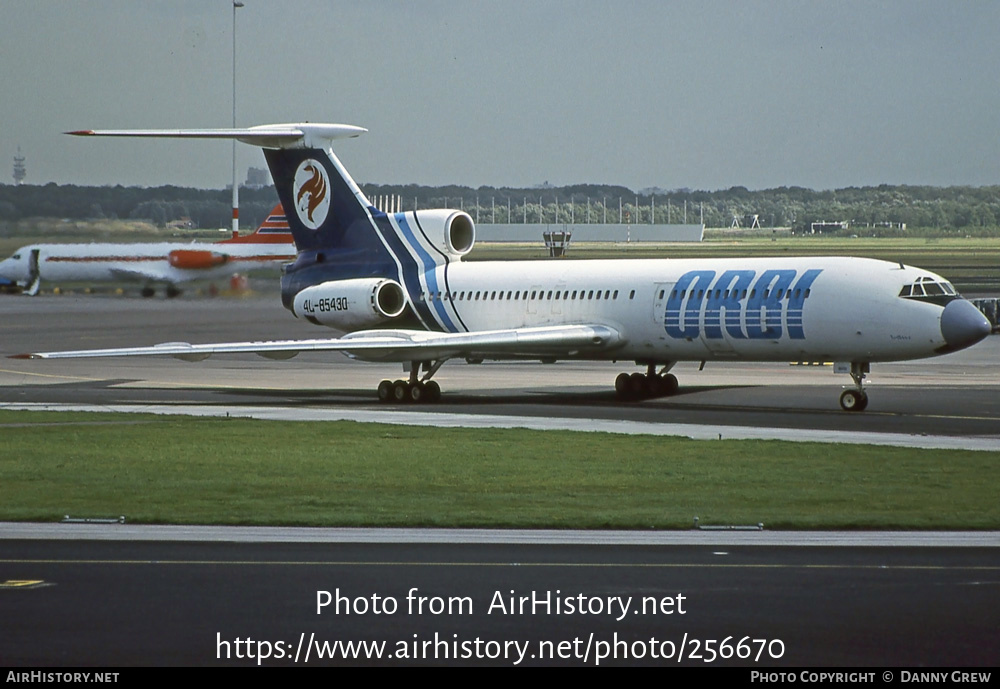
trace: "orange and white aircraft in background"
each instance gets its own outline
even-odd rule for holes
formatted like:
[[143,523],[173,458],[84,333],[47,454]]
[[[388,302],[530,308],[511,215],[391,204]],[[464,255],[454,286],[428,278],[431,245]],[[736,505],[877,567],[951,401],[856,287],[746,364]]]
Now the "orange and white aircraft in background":
[[142,296],[153,296],[156,285],[164,285],[167,297],[180,295],[178,284],[194,280],[220,279],[236,273],[268,267],[278,267],[295,259],[297,253],[283,209],[279,203],[254,233],[212,243],[200,242],[35,244],[22,247],[9,258],[0,262],[0,276],[16,282],[24,287],[26,295],[38,294],[42,280],[53,282],[125,282],[142,283]]

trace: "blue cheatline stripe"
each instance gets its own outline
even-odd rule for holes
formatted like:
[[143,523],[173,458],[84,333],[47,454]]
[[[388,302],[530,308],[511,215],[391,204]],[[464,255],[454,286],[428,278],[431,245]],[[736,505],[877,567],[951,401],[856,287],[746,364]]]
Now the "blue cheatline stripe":
[[422,288],[419,279],[420,271],[419,267],[386,216],[372,207],[369,210],[371,214],[371,222],[376,233],[383,238],[390,252],[399,263],[401,271],[399,279],[408,296],[418,318],[428,330],[437,330],[441,327],[427,303],[421,300]]
[[[439,290],[436,273],[437,263],[421,244],[407,222],[404,214],[400,213],[394,215],[409,247],[413,248],[418,255],[423,264],[423,272],[429,292],[436,295]],[[454,324],[443,305],[443,301],[429,298],[428,302],[436,312],[439,320],[448,332],[458,332],[458,328]]]
[[412,217],[414,224],[423,237],[427,240],[427,244],[431,246],[441,257],[443,264],[442,268],[443,272],[443,278],[445,290],[449,296],[444,308],[450,307],[451,311],[461,327],[465,332],[469,332],[469,328],[464,322],[455,301],[453,300],[454,296],[450,287],[449,274],[449,270],[451,263],[450,259],[447,254],[442,251],[432,242],[423,228],[416,213],[412,212]]

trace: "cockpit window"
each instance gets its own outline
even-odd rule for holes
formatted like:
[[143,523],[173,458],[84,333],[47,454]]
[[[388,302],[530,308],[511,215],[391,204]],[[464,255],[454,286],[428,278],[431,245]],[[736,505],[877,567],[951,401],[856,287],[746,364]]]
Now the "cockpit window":
[[952,300],[961,297],[949,282],[927,276],[924,276],[916,279],[913,283],[902,286],[898,297],[923,301],[943,305]]
[[20,258],[20,254],[14,254],[11,258],[14,260],[19,260]]

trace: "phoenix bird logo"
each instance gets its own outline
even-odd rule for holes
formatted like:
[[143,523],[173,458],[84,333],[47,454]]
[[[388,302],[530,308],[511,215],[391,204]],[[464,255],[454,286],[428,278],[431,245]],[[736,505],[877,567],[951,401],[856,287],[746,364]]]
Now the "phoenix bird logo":
[[329,185],[326,170],[317,160],[307,159],[300,164],[294,179],[294,190],[297,215],[304,225],[310,229],[316,229],[323,223],[326,218],[329,207]]

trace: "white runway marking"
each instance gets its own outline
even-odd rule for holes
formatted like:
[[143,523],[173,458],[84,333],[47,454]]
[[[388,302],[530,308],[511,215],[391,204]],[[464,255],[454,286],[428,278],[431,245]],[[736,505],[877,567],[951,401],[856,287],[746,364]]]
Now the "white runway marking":
[[769,531],[660,531],[469,529],[438,528],[350,528],[197,526],[110,524],[56,524],[0,522],[0,539],[129,541],[237,542],[316,543],[433,543],[437,544],[476,543],[480,544],[645,545],[776,546],[845,547],[875,546],[880,547],[1000,547],[1000,532],[924,532],[902,531],[873,532]]

